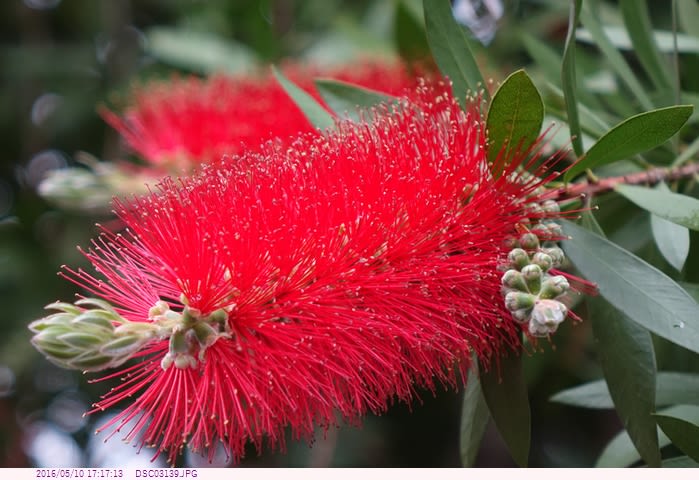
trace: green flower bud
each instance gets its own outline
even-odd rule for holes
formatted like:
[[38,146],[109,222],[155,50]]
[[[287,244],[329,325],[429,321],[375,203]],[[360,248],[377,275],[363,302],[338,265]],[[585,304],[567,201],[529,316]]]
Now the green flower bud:
[[558,247],[553,247],[549,248],[542,249],[543,254],[544,252],[551,257],[553,264],[552,262],[553,269],[561,266],[565,260],[565,256],[563,250]]
[[213,327],[206,323],[202,322],[197,322],[192,328],[195,336],[202,350],[212,345],[216,341],[218,337],[218,333]]
[[538,294],[541,288],[543,272],[540,266],[535,264],[525,266],[522,270],[522,274],[527,286],[529,292],[534,294]]
[[506,271],[502,278],[502,282],[503,286],[509,289],[513,289],[522,292],[527,292],[527,286],[522,273],[516,270],[513,269]]
[[513,311],[524,309],[531,309],[534,305],[536,298],[535,296],[527,293],[517,292],[509,292],[505,298],[505,305],[508,310]]
[[532,202],[525,205],[525,211],[528,217],[539,218],[544,216],[545,211],[541,204],[534,202]]
[[532,259],[532,263],[537,265],[544,271],[542,272],[547,272],[553,265],[553,259],[547,254],[542,252],[538,252],[533,255]]
[[519,309],[521,310],[516,310],[512,312],[512,316],[517,322],[522,324],[528,322],[531,314],[532,309]]
[[509,265],[513,268],[517,270],[521,270],[525,266],[529,264],[529,257],[526,251],[520,248],[515,248],[508,253],[508,259]]
[[561,226],[557,223],[553,221],[549,221],[551,222],[546,222],[546,225],[549,231],[549,238],[560,238],[564,237],[563,231]]
[[539,297],[543,299],[554,299],[567,292],[570,288],[568,280],[562,274],[557,276],[549,277],[542,284],[541,290]]
[[537,250],[540,245],[539,238],[533,233],[529,232],[524,234],[520,236],[519,241],[520,244],[523,249],[529,251]]
[[56,337],[57,340],[71,347],[84,350],[91,349],[101,344],[106,339],[95,334],[77,331],[73,332],[64,333]]
[[540,205],[545,213],[551,216],[554,216],[560,214],[560,206],[556,201],[552,200],[546,200]]
[[113,357],[122,357],[127,356],[139,350],[151,339],[147,337],[135,335],[125,335],[116,338],[102,345],[99,350],[102,354],[109,355]]

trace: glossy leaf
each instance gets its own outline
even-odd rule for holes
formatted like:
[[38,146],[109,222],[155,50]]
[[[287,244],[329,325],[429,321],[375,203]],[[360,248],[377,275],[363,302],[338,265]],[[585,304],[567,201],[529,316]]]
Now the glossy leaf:
[[679,225],[681,225],[690,229],[699,231],[699,200],[688,196],[671,192],[630,185],[618,185],[615,189],[616,191],[640,207],[660,217]]
[[537,138],[541,130],[544,116],[544,106],[539,93],[529,77],[524,70],[518,70],[510,75],[497,90],[493,97],[488,111],[486,123],[489,143],[488,158],[491,163],[495,163],[499,156],[499,170],[502,171],[507,161],[518,151],[525,151]]
[[153,27],[147,31],[147,41],[146,46],[147,52],[163,62],[182,68],[201,73],[228,72],[240,72],[253,66],[256,62],[256,58],[252,50],[242,44],[210,34],[165,27]]
[[394,24],[394,36],[401,58],[411,60],[422,60],[429,57],[430,49],[428,44],[424,27],[421,21],[417,19],[411,9],[406,5],[405,0],[399,0],[396,5]]
[[386,103],[397,100],[396,98],[379,92],[345,82],[326,79],[317,79],[315,83],[320,95],[334,113],[341,117],[346,117],[355,120],[359,119],[358,109],[366,109],[381,103]]
[[568,29],[562,63],[561,77],[566,107],[567,117],[573,148],[578,158],[583,154],[582,135],[578,111],[577,88],[577,81],[575,59],[575,39],[577,26],[582,3],[581,0],[571,0]]
[[334,126],[335,122],[333,118],[315,99],[302,89],[286,78],[277,68],[273,68],[273,72],[276,78],[289,96],[293,99],[296,104],[302,111],[310,122],[318,129],[326,129]]
[[669,437],[673,444],[679,448],[684,453],[695,461],[699,461],[699,426],[691,422],[671,416],[665,415],[655,415],[658,424],[664,433]]
[[486,403],[496,426],[516,463],[520,466],[527,466],[530,447],[531,419],[527,389],[522,370],[522,358],[518,352],[508,352],[508,354],[500,357],[497,364],[487,371],[481,370],[481,385]]
[[[695,374],[675,372],[658,372],[656,376],[656,386],[655,406],[659,407],[677,404],[690,404],[699,405],[699,375]],[[605,380],[597,380],[559,392],[550,398],[551,401],[577,407],[596,409],[612,409],[614,405]]]
[[671,92],[673,83],[670,66],[661,55],[655,40],[646,1],[630,0],[620,0],[619,4],[623,20],[633,45],[635,54],[658,90]]
[[[689,254],[690,242],[690,236],[687,228],[660,217],[654,214],[650,215],[651,229],[655,243],[665,260],[675,268],[680,273]],[[656,190],[663,192],[670,192],[669,188],[662,182],[657,185]]]
[[693,107],[689,105],[680,105],[653,110],[639,114],[629,118],[615,126],[603,136],[586,152],[585,156],[566,173],[566,179],[571,179],[586,169],[593,168],[627,158],[654,148],[664,143],[677,133],[691,115]]
[[[627,86],[638,100],[642,107],[649,110],[653,108],[653,104],[641,83],[626,61],[623,56],[608,37],[606,32],[595,14],[591,12],[591,7],[586,2],[583,6],[580,16],[582,23],[588,28],[591,39],[598,47],[606,57],[610,66]],[[580,39],[582,31],[577,31],[577,39]]]
[[[452,82],[454,94],[462,104],[468,91],[475,92],[480,88],[485,86],[485,82],[473,55],[469,42],[462,28],[455,20],[449,0],[434,0],[423,2],[427,39],[434,59],[443,75],[447,75]],[[484,99],[489,100],[489,93],[484,90]]]
[[490,418],[489,410],[485,402],[477,372],[472,370],[469,374],[468,382],[465,389],[462,407],[460,431],[460,455],[463,467],[471,467],[475,462],[486,427]]
[[[614,437],[606,446],[598,458],[595,465],[596,467],[609,468],[630,466],[641,459],[640,455],[634,446],[627,432],[624,430]],[[684,419],[693,422],[699,421],[699,406],[685,405],[679,405],[657,412],[659,413]],[[659,446],[663,448],[671,443],[670,439],[658,427],[658,436]]]
[[617,245],[570,222],[562,221],[564,233],[572,238],[562,242],[563,248],[570,259],[587,280],[597,283],[600,293],[616,308],[623,312],[632,320],[658,335],[695,352],[699,352],[699,306],[684,289],[659,270]]
[[655,410],[656,374],[656,365],[652,340],[647,330],[632,321],[600,297],[588,299],[594,339],[598,355],[616,411],[634,444],[647,464],[653,466],[659,466],[661,457],[659,449],[655,422],[650,414]]

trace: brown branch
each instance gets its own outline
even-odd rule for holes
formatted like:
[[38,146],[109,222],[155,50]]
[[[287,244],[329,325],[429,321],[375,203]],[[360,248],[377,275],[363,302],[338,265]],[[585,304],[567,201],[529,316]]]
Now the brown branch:
[[553,198],[558,199],[567,199],[585,195],[589,196],[614,190],[617,185],[624,184],[634,185],[643,184],[653,185],[663,181],[671,181],[689,177],[694,175],[699,174],[699,163],[692,163],[676,168],[656,168],[645,171],[621,176],[604,178],[594,182],[590,181],[567,185],[554,191]]

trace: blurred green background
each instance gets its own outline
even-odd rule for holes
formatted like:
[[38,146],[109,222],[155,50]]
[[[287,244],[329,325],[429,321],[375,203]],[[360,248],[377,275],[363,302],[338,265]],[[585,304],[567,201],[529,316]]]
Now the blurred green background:
[[[57,210],[36,195],[36,187],[48,170],[76,165],[76,153],[87,152],[106,161],[125,157],[117,135],[98,116],[95,108],[139,79],[170,76],[173,72],[201,75],[221,70],[240,72],[253,65],[271,63],[291,57],[320,64],[331,62],[349,63],[360,55],[417,56],[425,52],[424,34],[420,27],[420,2],[392,0],[265,0],[261,1],[185,0],[8,0],[0,3],[0,302],[4,309],[0,339],[0,467],[149,465],[152,453],[124,445],[116,438],[105,446],[104,435],[92,435],[100,416],[81,416],[106,388],[103,384],[91,385],[85,376],[53,367],[29,345],[28,322],[43,315],[42,307],[55,300],[72,298],[76,288],[55,274],[62,264],[85,265],[75,246],[88,244],[102,218]],[[287,454],[250,451],[242,466],[331,466],[458,467],[461,392],[439,391],[436,396],[426,391],[411,407],[396,405],[383,417],[368,417],[362,429],[348,426],[320,434],[312,446],[290,441]],[[551,344],[525,359],[533,412],[532,466],[590,466],[605,444],[621,427],[614,411],[575,409],[547,401],[552,393],[601,375],[592,353],[589,326],[566,322]],[[510,72],[531,62],[517,36],[523,30],[561,51],[567,27],[567,2],[537,0],[504,2],[505,13],[490,44],[477,53],[488,76],[500,81]],[[514,466],[491,424],[476,466]],[[204,458],[184,456],[179,465],[206,465]],[[225,455],[218,455],[213,465],[227,465]]]

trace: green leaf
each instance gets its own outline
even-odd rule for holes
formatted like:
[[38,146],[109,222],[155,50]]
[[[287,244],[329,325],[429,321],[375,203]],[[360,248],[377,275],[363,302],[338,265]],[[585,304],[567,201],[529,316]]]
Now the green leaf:
[[634,255],[611,242],[570,222],[562,221],[565,234],[572,238],[561,243],[567,255],[587,280],[597,283],[601,294],[615,307],[624,313],[632,320],[658,335],[695,352],[699,352],[699,306],[684,289],[663,273]]
[[693,107],[689,105],[680,105],[653,110],[636,115],[625,120],[614,127],[598,140],[588,151],[583,158],[568,171],[565,176],[566,180],[572,179],[579,173],[587,169],[607,164],[633,156],[661,145],[679,131],[693,111]]
[[695,424],[682,419],[671,416],[663,415],[655,415],[658,424],[665,434],[671,439],[672,443],[693,460],[699,461],[699,426]]
[[680,24],[685,31],[695,37],[699,37],[699,5],[696,0],[676,0],[678,15],[678,19]]
[[341,117],[345,117],[354,120],[359,120],[359,114],[358,109],[366,109],[381,103],[388,103],[396,100],[396,98],[379,92],[345,82],[327,79],[316,79],[315,83],[320,95],[334,113]]
[[527,466],[530,446],[531,424],[531,417],[527,389],[522,370],[522,359],[519,352],[508,352],[499,358],[498,368],[493,367],[487,371],[481,370],[481,386],[486,403],[496,426],[516,463],[520,466]]
[[404,0],[399,0],[396,5],[394,24],[394,34],[399,53],[402,58],[409,60],[422,60],[429,57],[430,49],[427,40],[424,26],[420,19],[416,18],[411,9],[404,2]]
[[476,371],[471,370],[465,390],[462,408],[460,430],[460,456],[463,467],[471,467],[475,462],[477,454],[479,450],[482,439],[490,417],[489,411],[483,396],[479,378]]
[[640,207],[666,220],[693,230],[699,231],[699,200],[688,196],[667,191],[658,190],[642,187],[621,184],[614,188],[616,191]]
[[631,439],[644,460],[649,466],[659,466],[661,460],[655,422],[651,414],[655,409],[656,375],[656,365],[652,340],[648,331],[636,324],[601,298],[589,298],[588,303],[593,332],[598,354],[611,395],[618,414]]
[[335,124],[333,117],[310,95],[285,77],[276,67],[273,67],[273,72],[276,78],[286,92],[293,100],[302,111],[310,122],[317,128],[322,130],[333,127]]
[[574,151],[579,158],[583,154],[582,135],[578,111],[578,101],[576,97],[577,82],[575,60],[575,38],[577,25],[581,7],[581,0],[573,0],[571,2],[567,35],[565,45],[562,63],[561,77],[566,107],[567,118]]
[[[629,51],[635,51],[634,47],[626,29],[616,26],[603,26],[603,32],[612,46],[620,50]],[[673,32],[654,30],[653,35],[655,41],[658,49],[661,53],[674,53],[674,43]],[[681,33],[677,35],[677,50],[681,53],[699,53],[699,39]],[[577,33],[577,40],[581,42],[594,44],[598,42],[597,34],[590,29],[589,30],[579,29]]]
[[699,302],[699,285],[697,284],[688,283],[684,282],[680,282],[680,284],[688,293],[693,298],[698,302]]
[[[591,38],[607,58],[610,65],[639,101],[643,108],[649,110],[653,108],[652,102],[636,75],[631,69],[621,53],[615,47],[609,39],[597,16],[591,12],[588,4],[584,4],[580,16],[582,23],[588,28]],[[578,31],[576,38],[580,39],[582,31]]]
[[[473,55],[469,42],[462,28],[455,20],[449,0],[423,1],[427,39],[434,58],[442,74],[448,76],[452,83],[454,94],[463,106],[465,97],[468,91],[475,92],[481,87],[485,87],[485,82]],[[487,89],[484,89],[484,99],[488,101],[489,97]]]
[[493,97],[488,111],[486,125],[489,140],[488,159],[493,165],[500,158],[497,170],[502,171],[516,153],[526,151],[537,138],[540,132],[544,116],[544,106],[539,93],[529,77],[524,70],[518,70],[510,75],[500,86]]
[[[687,228],[662,218],[655,214],[651,214],[651,229],[655,243],[663,257],[679,272],[681,272],[688,255],[690,246],[690,236]],[[658,184],[657,189],[662,192],[671,192],[664,182]]]
[[256,57],[252,50],[242,44],[207,33],[164,27],[153,27],[146,32],[147,37],[146,48],[147,52],[163,62],[193,71],[207,74],[218,72],[240,72],[256,64]]
[[[695,374],[674,372],[658,372],[656,376],[656,391],[655,406],[659,407],[677,404],[690,404],[699,405],[699,375]],[[612,409],[614,405],[605,380],[598,380],[558,392],[550,398],[551,401],[577,407],[596,409]]]
[[671,93],[673,84],[670,66],[661,55],[655,40],[646,1],[630,0],[620,0],[620,7],[623,20],[630,37],[636,54],[639,60],[658,90]]
[[663,460],[662,465],[663,468],[699,468],[699,463],[698,463],[686,456],[677,457]]
[[[624,430],[614,437],[607,445],[598,458],[595,467],[607,468],[622,467],[629,466],[640,460],[640,456],[630,439],[627,432]],[[678,417],[693,422],[699,421],[699,407],[690,405],[678,405],[658,412],[664,415]],[[659,446],[663,448],[671,443],[670,439],[658,427],[658,436]]]

